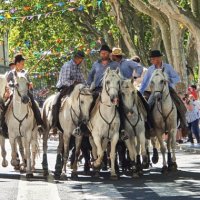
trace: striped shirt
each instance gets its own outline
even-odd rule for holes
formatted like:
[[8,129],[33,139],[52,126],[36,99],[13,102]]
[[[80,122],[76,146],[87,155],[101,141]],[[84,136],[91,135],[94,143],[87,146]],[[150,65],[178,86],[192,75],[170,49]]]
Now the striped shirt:
[[64,86],[70,86],[74,84],[74,82],[78,82],[83,83],[85,84],[86,82],[82,73],[80,69],[79,65],[77,65],[71,58],[71,60],[65,63],[62,67],[59,75],[59,79],[57,84],[56,87],[59,88],[60,88]]

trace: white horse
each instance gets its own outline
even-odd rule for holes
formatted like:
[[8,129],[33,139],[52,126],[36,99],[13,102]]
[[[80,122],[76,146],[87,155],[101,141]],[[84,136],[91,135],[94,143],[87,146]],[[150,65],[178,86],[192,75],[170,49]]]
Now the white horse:
[[[22,155],[23,163],[24,161],[23,165],[26,166],[25,159],[27,163],[26,174],[27,179],[28,178],[33,177],[33,175],[31,167],[31,144],[35,149],[37,145],[38,133],[36,123],[34,117],[34,116],[30,103],[30,99],[28,95],[29,86],[28,85],[29,83],[27,79],[23,73],[15,73],[14,75],[15,85],[14,83],[13,97],[12,101],[8,109],[5,118],[6,116],[6,122],[8,127],[9,139],[11,145],[12,155],[11,165],[16,166],[18,165],[17,154],[16,141],[18,137],[21,137],[22,143],[25,150],[25,155]],[[35,156],[34,154],[33,157]]]
[[[163,173],[167,172],[167,164],[165,156],[166,150],[162,137],[164,132],[168,131],[167,147],[168,149],[168,167],[170,168],[172,167],[176,169],[177,167],[175,153],[176,140],[177,126],[177,110],[175,105],[171,97],[168,84],[168,77],[166,73],[162,70],[158,69],[153,72],[150,82],[150,86],[153,97],[155,99],[155,103],[152,109],[153,120],[154,124],[153,125],[155,133],[160,145],[161,151],[163,158],[163,166],[162,171]],[[152,144],[155,150],[155,139],[152,139]],[[171,159],[171,148],[172,150],[172,154],[173,154]]]
[[99,170],[103,157],[105,151],[107,147],[108,142],[111,141],[111,150],[110,154],[111,164],[111,178],[117,178],[115,170],[115,161],[116,145],[118,141],[119,137],[119,130],[120,122],[119,115],[117,110],[117,106],[119,102],[119,97],[118,95],[120,87],[120,76],[118,75],[118,71],[112,70],[108,68],[105,73],[103,79],[103,88],[101,93],[99,102],[95,106],[91,114],[90,120],[88,124],[88,127],[92,134],[92,137],[90,137],[90,141],[92,146],[92,151],[94,159],[96,159],[94,163],[94,167]]
[[[140,160],[140,150],[141,148],[141,153],[143,160],[143,165],[146,166],[148,162],[148,159],[146,151],[146,147],[145,142],[146,144],[145,131],[145,117],[141,109],[143,109],[139,106],[138,99],[137,91],[135,88],[133,84],[133,80],[125,80],[121,82],[121,95],[124,114],[125,124],[125,129],[129,136],[127,140],[125,140],[125,143],[129,151],[129,155],[132,162],[133,172],[132,176],[134,177],[138,177],[142,166],[139,165],[141,165]],[[136,158],[137,155],[137,160]]]
[[[3,113],[3,108],[5,103],[4,100],[4,96],[7,84],[6,76],[2,74],[0,74],[0,86],[1,84],[0,91],[0,116],[2,111]],[[7,167],[8,165],[8,161],[6,160],[6,156],[7,154],[5,148],[5,139],[1,134],[0,132],[0,138],[1,154],[3,159],[2,164],[3,167]]]
[[[59,179],[62,171],[62,178],[66,178],[66,167],[69,154],[69,145],[70,139],[74,130],[78,126],[83,123],[87,123],[89,119],[89,112],[93,99],[92,93],[91,93],[90,89],[86,87],[82,84],[77,84],[70,95],[70,96],[65,98],[63,102],[61,107],[62,107],[60,112],[59,117],[60,124],[64,132],[60,135],[59,140],[59,144],[57,152],[57,160],[55,168],[55,177]],[[45,101],[43,109],[43,119],[47,127],[46,134],[44,135],[48,135],[51,126],[52,120],[52,116],[51,112],[52,108],[52,103],[55,96],[51,96],[50,98]],[[80,149],[82,140],[82,136],[77,136],[75,139],[75,149],[76,147],[75,156],[75,160],[72,167],[73,169],[72,173],[72,177],[77,177],[77,163]],[[44,141],[43,169],[47,168],[47,155],[46,157],[47,149],[47,143],[48,142]],[[62,156],[63,146],[64,144],[63,163],[63,169],[61,163]],[[43,139],[47,140],[47,136]]]

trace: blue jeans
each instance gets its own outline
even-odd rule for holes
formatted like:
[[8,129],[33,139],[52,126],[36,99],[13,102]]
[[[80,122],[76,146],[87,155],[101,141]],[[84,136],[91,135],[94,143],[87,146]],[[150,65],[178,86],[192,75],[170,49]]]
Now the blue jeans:
[[193,143],[194,143],[192,135],[192,132],[194,134],[198,144],[199,143],[200,143],[199,128],[199,119],[196,119],[196,120],[190,123],[188,123],[188,127],[191,131],[188,137],[189,137],[190,142]]

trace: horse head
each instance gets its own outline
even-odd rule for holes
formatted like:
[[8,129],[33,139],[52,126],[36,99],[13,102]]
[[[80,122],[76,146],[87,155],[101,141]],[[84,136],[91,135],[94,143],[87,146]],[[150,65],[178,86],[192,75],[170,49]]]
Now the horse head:
[[4,96],[7,84],[6,76],[2,74],[0,76],[0,86],[1,84],[0,91],[0,100],[3,101],[3,96]]
[[134,86],[133,84],[134,80],[132,79],[130,80],[123,80],[121,83],[121,98],[123,106],[124,112],[127,114],[133,114],[133,108],[136,102],[137,98],[137,91]]
[[90,88],[87,87],[82,84],[77,84],[79,85],[76,85],[71,95],[70,96],[72,99],[73,109],[76,113],[77,116],[79,116],[79,120],[84,123],[87,123],[89,120],[89,113],[92,102],[93,102],[93,97]]
[[164,93],[168,88],[168,77],[166,73],[162,70],[161,69],[157,69],[153,72],[150,82],[150,87],[151,91],[156,99],[159,100],[161,100]]
[[25,104],[27,104],[30,100],[29,95],[28,97],[29,86],[29,82],[25,74],[20,72],[16,73],[14,75],[14,88],[17,94],[21,99],[21,102]]
[[119,69],[115,70],[112,70],[108,67],[104,75],[103,80],[103,91],[107,92],[106,93],[110,98],[111,103],[115,105],[118,105],[119,103],[119,96],[120,84],[120,80],[121,80],[119,75],[118,72],[119,74]]

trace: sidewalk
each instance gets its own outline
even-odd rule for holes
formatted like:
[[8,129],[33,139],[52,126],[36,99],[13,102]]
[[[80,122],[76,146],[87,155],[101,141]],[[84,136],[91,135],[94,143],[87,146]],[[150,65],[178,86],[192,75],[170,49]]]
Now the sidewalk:
[[195,144],[188,143],[184,143],[182,144],[178,144],[177,147],[179,149],[187,152],[200,153],[200,145],[195,143]]

